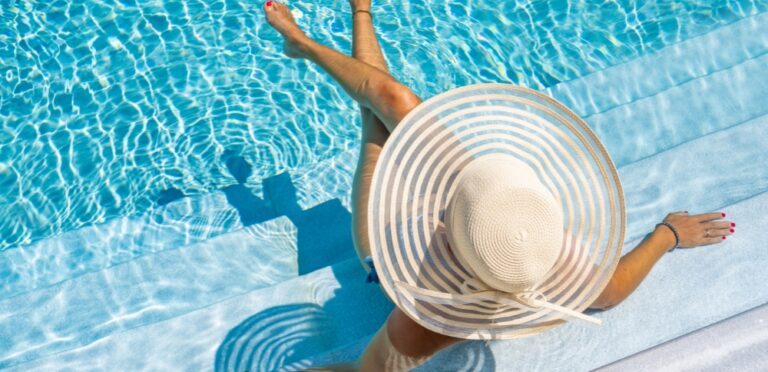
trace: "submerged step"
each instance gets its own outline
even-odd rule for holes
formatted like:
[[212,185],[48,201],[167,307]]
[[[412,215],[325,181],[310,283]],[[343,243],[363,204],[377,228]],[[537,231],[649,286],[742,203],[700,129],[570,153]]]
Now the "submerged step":
[[768,93],[768,80],[757,77],[768,76],[768,34],[761,31],[768,22],[768,13],[754,16],[626,63],[550,88],[549,93],[582,116],[603,142],[617,166],[628,164],[694,139],[738,124],[768,113],[764,98]]
[[0,301],[0,368],[13,365],[86,345],[106,336],[116,334],[144,325],[169,319],[250,291],[279,283],[297,276],[296,229],[286,218],[280,218],[204,241],[181,249],[169,250],[140,258],[43,289]]
[[619,174],[625,194],[628,226],[625,239],[636,239],[645,233],[650,225],[634,224],[631,221],[661,221],[667,212],[685,210],[695,214],[716,210],[761,193],[768,190],[768,151],[768,115],[764,115],[737,126],[701,137],[650,157],[619,168]]
[[[301,250],[300,271],[306,273],[349,258],[353,256],[351,236],[350,191],[357,151],[351,150],[315,164],[273,176],[246,184],[237,184],[213,193],[184,197],[153,210],[146,214],[115,219],[103,224],[88,226],[24,246],[0,252],[0,298],[14,296],[100,270],[149,254],[186,246],[253,224],[284,216],[290,218],[299,228],[299,244],[313,248]],[[325,236],[313,242],[312,236],[320,233]]]
[[582,116],[591,116],[611,109],[658,93],[691,80],[730,68],[743,62],[768,53],[768,38],[763,36],[765,27],[768,22],[768,13],[761,13],[718,28],[703,35],[697,36],[621,64],[610,67],[576,79],[558,84],[548,89],[549,94],[555,97]]
[[[76,370],[91,369],[97,366],[120,370],[164,370],[170,367],[176,370],[246,370],[261,371],[272,370],[322,351],[332,349],[373,333],[384,320],[392,307],[376,286],[365,283],[365,273],[358,260],[354,258],[298,278],[232,298],[175,318],[111,335],[88,345],[27,363],[18,364],[10,370],[69,369]],[[17,358],[16,363],[23,361]]]
[[[132,259],[120,264],[93,262],[91,268],[107,268],[69,277],[54,284],[22,292],[0,301],[0,311],[5,311],[6,317],[0,317],[0,337],[5,343],[0,354],[0,366],[10,365],[78,347],[115,333],[171,318],[253,289],[271,285],[352,258],[357,261],[351,239],[351,215],[348,209],[352,170],[349,165],[356,155],[356,151],[349,151],[312,167],[295,170],[292,175],[284,173],[261,180],[261,195],[241,183],[212,194],[185,198],[167,205],[161,217],[146,216],[129,221],[113,221],[111,227],[131,223],[118,240],[105,241],[98,233],[107,232],[104,226],[93,227],[91,234],[77,233],[70,246],[121,243],[104,249],[132,248]],[[219,230],[204,230],[208,235],[195,234],[183,228],[193,224],[184,221],[205,219],[208,214],[218,215],[220,210],[226,210],[226,217],[220,221],[231,221]],[[170,226],[182,225],[170,231],[141,225],[147,221],[160,221]],[[43,318],[46,326],[57,332],[36,333]],[[335,187],[323,189],[317,183],[332,180]],[[206,236],[211,238],[197,243],[194,238]],[[37,284],[55,276],[37,278]],[[63,239],[46,244],[65,244]],[[14,332],[16,326],[28,331]],[[67,271],[53,274],[65,277]],[[242,222],[255,224],[243,228]],[[232,232],[221,231],[227,226]]]
[[768,76],[768,53],[728,69],[687,82],[664,91],[656,95],[638,100],[585,119],[605,144],[615,163],[619,166],[633,162],[694,139],[744,122],[768,113],[765,97],[768,96],[768,79],[758,79],[757,76]]
[[228,204],[224,193],[214,193],[184,198],[158,208],[147,214],[116,219],[103,224],[94,225],[71,231],[32,244],[0,252],[0,298],[6,298],[125,262],[144,255],[193,244],[241,227],[237,212]]

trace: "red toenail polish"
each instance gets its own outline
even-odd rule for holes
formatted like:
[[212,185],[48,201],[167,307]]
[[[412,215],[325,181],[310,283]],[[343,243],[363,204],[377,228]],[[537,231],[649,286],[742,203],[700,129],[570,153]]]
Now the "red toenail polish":
[[736,227],[736,224],[735,223],[731,223],[732,228],[733,227]]
[[733,233],[736,231],[734,229],[730,229],[730,232]]
[[271,1],[267,1],[266,4],[267,8],[268,7],[272,6],[273,2]]
[[725,217],[727,215],[724,213],[722,213],[722,217]]
[[722,239],[724,240],[727,238],[724,236],[722,236]]

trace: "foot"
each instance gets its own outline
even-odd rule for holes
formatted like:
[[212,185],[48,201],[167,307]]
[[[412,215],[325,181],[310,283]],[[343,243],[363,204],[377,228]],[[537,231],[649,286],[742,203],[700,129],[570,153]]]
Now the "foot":
[[288,57],[295,58],[304,58],[305,54],[303,47],[303,42],[308,39],[295,22],[290,11],[286,5],[273,1],[266,1],[264,8],[268,24],[281,34],[284,38],[284,52]]
[[370,11],[371,5],[371,0],[349,0],[351,7],[353,12],[360,10]]

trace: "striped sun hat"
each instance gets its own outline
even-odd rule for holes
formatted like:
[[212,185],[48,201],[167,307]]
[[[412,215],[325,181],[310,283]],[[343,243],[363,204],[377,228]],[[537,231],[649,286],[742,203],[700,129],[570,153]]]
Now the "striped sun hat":
[[617,171],[602,143],[580,118],[554,99],[529,89],[505,84],[481,84],[451,90],[423,102],[403,119],[391,135],[381,153],[372,181],[368,215],[372,255],[383,289],[401,310],[426,328],[445,335],[469,339],[509,339],[537,334],[574,318],[599,324],[599,320],[582,313],[606,287],[620,258],[625,228],[624,199]]

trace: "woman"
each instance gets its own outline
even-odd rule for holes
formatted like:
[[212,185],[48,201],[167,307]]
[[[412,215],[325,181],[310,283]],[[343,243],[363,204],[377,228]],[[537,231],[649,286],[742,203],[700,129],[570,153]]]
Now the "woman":
[[[288,8],[281,3],[270,1],[263,5],[268,23],[284,37],[284,52],[289,57],[306,59],[318,65],[331,75],[360,106],[362,122],[361,150],[353,187],[353,231],[356,250],[362,262],[372,254],[368,234],[368,201],[375,167],[388,136],[408,113],[421,103],[421,99],[392,77],[389,73],[374,32],[369,0],[350,0],[353,19],[353,58],[317,43],[302,32],[295,23]],[[670,213],[633,251],[621,257],[606,287],[589,307],[595,309],[608,309],[620,303],[636,289],[657,261],[669,250],[677,247],[688,248],[719,243],[734,232],[735,223],[724,220],[726,213],[718,212],[690,216],[687,212]],[[420,364],[440,350],[462,340],[425,328],[396,307],[362,356],[358,367],[364,370],[409,369]]]

